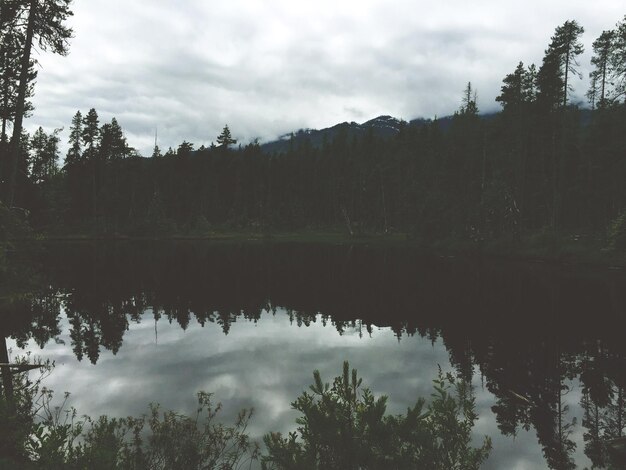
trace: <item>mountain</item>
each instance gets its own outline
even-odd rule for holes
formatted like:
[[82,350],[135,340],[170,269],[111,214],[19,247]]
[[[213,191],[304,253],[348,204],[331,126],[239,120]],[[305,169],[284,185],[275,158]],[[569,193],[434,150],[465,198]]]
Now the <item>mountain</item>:
[[331,142],[341,133],[345,133],[348,138],[363,136],[370,128],[377,136],[390,137],[396,134],[399,130],[402,124],[400,120],[390,116],[380,116],[361,124],[354,122],[345,122],[337,124],[331,127],[319,130],[315,129],[301,129],[295,132],[282,135],[278,140],[272,141],[261,145],[263,150],[268,153],[277,153],[286,152],[291,148],[297,148],[304,144],[308,141],[312,147],[320,147],[326,142]]
[[[288,152],[290,148],[296,149],[307,143],[312,147],[319,148],[326,142],[330,143],[341,133],[345,133],[347,138],[360,137],[370,130],[378,137],[389,138],[397,134],[403,126],[420,127],[430,124],[434,120],[423,118],[417,118],[407,122],[388,115],[382,115],[361,124],[354,122],[343,122],[330,127],[319,130],[315,129],[303,129],[280,136],[277,140],[261,144],[263,151],[267,153],[279,153]],[[446,131],[452,123],[453,115],[437,118],[440,130]],[[488,121],[496,117],[499,113],[490,113],[480,114],[480,118]]]
[[[326,142],[331,142],[341,133],[345,133],[347,138],[360,137],[369,131],[373,132],[377,137],[389,138],[397,134],[403,125],[420,127],[433,121],[430,119],[418,118],[409,122],[403,121],[388,115],[383,115],[359,124],[355,122],[345,122],[337,124],[331,127],[319,130],[315,129],[301,129],[295,132],[282,135],[279,139],[262,144],[261,146],[264,151],[268,153],[276,153],[287,152],[291,148],[298,148],[308,142],[308,144],[315,148],[321,147]],[[444,130],[449,127],[452,117],[449,116],[437,119]]]

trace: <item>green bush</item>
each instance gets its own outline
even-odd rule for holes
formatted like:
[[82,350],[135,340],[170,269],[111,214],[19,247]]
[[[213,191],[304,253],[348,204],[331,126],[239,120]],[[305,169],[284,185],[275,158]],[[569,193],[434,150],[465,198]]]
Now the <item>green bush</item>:
[[349,364],[345,361],[342,375],[334,379],[332,386],[323,384],[318,370],[314,374],[314,384],[293,403],[292,407],[302,413],[297,431],[284,437],[279,433],[270,433],[263,438],[269,453],[261,458],[264,470],[324,469],[329,470],[407,468],[420,468],[436,470],[477,469],[488,456],[491,448],[491,440],[486,436],[481,447],[473,449],[470,445],[472,427],[477,418],[469,385],[441,372],[435,381],[431,404],[427,406],[422,398],[404,415],[386,415],[386,396],[375,398],[368,388],[361,388],[362,381],[354,368],[350,373]]
[[51,418],[39,424],[30,440],[30,459],[39,468],[87,469],[94,470],[127,469],[145,470],[168,469],[217,469],[232,470],[248,467],[249,462],[258,459],[259,446],[248,438],[246,430],[252,411],[245,410],[241,411],[234,425],[228,426],[215,421],[221,405],[213,406],[210,394],[199,392],[198,397],[198,408],[195,416],[190,417],[171,411],[161,411],[158,405],[150,405],[150,414],[139,418],[110,418],[103,415],[96,420],[86,417],[76,423],[74,412],[70,420],[62,422]]
[[[284,437],[279,433],[269,433],[264,438],[268,454],[261,456],[258,444],[250,440],[246,430],[253,411],[243,410],[232,426],[216,422],[221,405],[214,406],[211,395],[203,392],[198,393],[198,409],[193,417],[170,411],[162,411],[158,405],[151,405],[149,414],[136,418],[77,418],[76,410],[50,406],[53,392],[40,387],[41,381],[15,378],[15,406],[10,410],[3,393],[0,397],[2,436],[11,436],[0,450],[0,464],[11,468],[82,469],[207,469],[232,470],[248,467],[260,457],[262,469],[286,470],[291,469],[347,470],[424,468],[435,470],[470,470],[479,468],[489,455],[492,443],[487,436],[479,448],[471,447],[471,431],[477,418],[471,387],[449,374],[438,373],[430,405],[422,398],[404,415],[386,415],[386,397],[375,398],[345,361],[342,375],[334,379],[332,386],[323,383],[317,370],[314,374],[315,383],[291,405],[303,415],[297,419],[298,430]],[[53,365],[47,363],[43,371],[48,373]]]

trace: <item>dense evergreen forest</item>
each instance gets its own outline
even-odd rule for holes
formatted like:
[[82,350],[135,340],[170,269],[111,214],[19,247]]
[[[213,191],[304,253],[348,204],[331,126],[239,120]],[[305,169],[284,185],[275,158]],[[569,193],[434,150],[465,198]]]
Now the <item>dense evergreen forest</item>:
[[[36,75],[33,60],[22,53],[28,31],[3,20],[0,96],[3,204],[27,215],[32,227],[52,233],[159,235],[171,233],[205,233],[212,229],[253,229],[257,230],[344,227],[351,233],[401,231],[428,242],[450,238],[464,240],[517,239],[524,234],[548,231],[589,236],[611,236],[611,244],[624,244],[626,182],[626,17],[594,41],[588,107],[572,103],[572,83],[581,78],[579,58],[584,49],[580,39],[584,29],[575,21],[567,21],[554,31],[540,66],[519,64],[504,80],[498,97],[503,110],[488,119],[480,115],[476,95],[470,82],[460,98],[460,109],[442,126],[439,120],[403,123],[394,135],[383,135],[372,129],[358,136],[340,128],[333,138],[320,143],[298,138],[283,152],[265,152],[257,141],[239,146],[227,125],[210,148],[197,148],[187,140],[163,153],[156,144],[151,157],[140,156],[129,144],[117,119],[101,124],[96,109],[77,111],[70,125],[69,150],[62,159],[59,148],[59,129],[47,134],[41,127],[31,135],[22,130],[21,118],[32,109],[28,102]],[[64,54],[70,32],[59,25],[56,35],[50,39],[49,48]]]

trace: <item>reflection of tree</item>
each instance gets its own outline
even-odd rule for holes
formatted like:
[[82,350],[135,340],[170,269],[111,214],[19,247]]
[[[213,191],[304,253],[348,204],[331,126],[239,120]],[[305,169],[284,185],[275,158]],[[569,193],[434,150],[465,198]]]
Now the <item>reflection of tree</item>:
[[543,408],[543,425],[536,424],[537,432],[539,440],[542,445],[546,461],[550,468],[557,469],[574,469],[576,466],[571,455],[576,448],[576,444],[572,441],[570,437],[576,422],[575,418],[568,422],[567,417],[569,409],[568,405],[564,404],[564,398],[570,390],[568,385],[564,384],[561,379],[554,384],[553,393],[553,398],[548,396],[548,400],[553,400],[552,403],[548,402]]
[[58,334],[59,310],[64,309],[69,320],[72,347],[77,357],[97,361],[103,348],[117,353],[131,321],[140,322],[149,309],[155,321],[166,320],[186,329],[195,320],[200,326],[215,325],[228,335],[238,321],[258,322],[264,311],[275,315],[280,305],[293,325],[305,327],[317,322],[334,327],[340,333],[372,334],[373,325],[390,327],[398,338],[417,334],[436,343],[440,338],[460,376],[468,380],[479,370],[496,401],[493,409],[501,433],[513,436],[520,429],[535,429],[547,462],[552,468],[572,468],[572,425],[566,404],[569,388],[579,378],[583,391],[585,450],[594,464],[605,460],[605,440],[624,434],[625,353],[619,333],[623,328],[623,280],[565,275],[548,266],[512,266],[496,262],[434,259],[402,250],[296,245],[219,245],[184,243],[180,245],[142,244],[89,245],[49,251],[40,295],[31,295],[29,302],[22,302],[8,331],[22,343],[32,337],[41,345]]
[[583,417],[585,452],[595,467],[606,467],[609,461],[607,442],[623,436],[625,425],[625,415],[624,380],[626,379],[623,368],[623,358],[611,352],[602,341],[598,341],[581,356],[580,361],[581,372],[580,377],[583,388],[583,394],[581,400],[581,407],[584,413]]
[[61,332],[59,326],[60,300],[56,292],[50,290],[34,294],[29,294],[20,299],[20,301],[12,303],[9,308],[12,315],[19,318],[19,326],[14,325],[11,332],[13,337],[17,341],[18,346],[23,347],[28,340],[32,339],[41,347],[49,341],[58,336]]
[[105,300],[89,296],[67,295],[64,303],[65,311],[71,326],[70,331],[73,351],[80,361],[85,354],[94,365],[99,358],[101,345],[115,354],[121,346],[124,332],[128,326],[129,305],[134,305],[133,299],[109,302]]

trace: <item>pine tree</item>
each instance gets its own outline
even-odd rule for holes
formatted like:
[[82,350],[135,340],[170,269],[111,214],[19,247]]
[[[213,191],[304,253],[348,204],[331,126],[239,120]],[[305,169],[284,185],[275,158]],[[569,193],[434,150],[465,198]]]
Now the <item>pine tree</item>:
[[30,177],[36,183],[43,181],[43,168],[45,160],[45,153],[47,145],[47,136],[41,127],[39,127],[32,136],[30,140],[31,158],[31,166]]
[[104,124],[99,131],[100,138],[99,151],[99,155],[102,160],[113,160],[126,158],[128,153],[128,146],[122,130],[115,118],[113,118],[110,124]]
[[572,88],[568,78],[572,75],[583,78],[577,68],[579,64],[576,57],[584,52],[584,47],[580,41],[580,37],[584,31],[583,27],[579,26],[575,20],[570,21],[566,21],[561,27],[557,27],[552,46],[560,58],[560,64],[562,68],[564,81],[563,88],[563,106],[567,106],[568,93]]
[[535,64],[531,64],[527,69],[524,77],[524,81],[523,85],[525,102],[529,103],[534,103],[537,98],[537,70]]
[[523,62],[520,62],[513,73],[507,75],[503,80],[503,84],[501,88],[501,93],[495,100],[500,103],[505,111],[510,110],[520,111],[521,107],[527,100],[527,95],[526,88],[527,84],[526,73]]
[[[1,122],[0,142],[8,143],[7,128],[8,123],[14,122],[17,104],[17,94],[19,82],[19,67],[21,55],[21,49],[23,40],[18,31],[10,31],[2,35],[0,41],[0,116]],[[34,81],[37,75],[35,68],[35,62],[31,59],[28,74],[28,81],[25,96],[27,100],[24,105],[24,116],[28,117],[33,108],[32,103],[27,99],[33,96]]]
[[83,126],[81,136],[82,143],[85,147],[83,155],[87,160],[95,157],[95,153],[99,143],[100,134],[98,114],[94,108],[91,108],[83,119]]
[[613,51],[615,32],[610,30],[602,33],[599,38],[594,41],[592,46],[594,53],[590,63],[596,68],[590,73],[591,87],[588,93],[589,98],[593,96],[594,101],[598,108],[605,108],[610,102],[607,88],[609,84],[610,62]]
[[72,34],[72,30],[63,23],[73,14],[69,8],[70,0],[31,0],[27,2],[19,2],[16,17],[20,17],[22,21],[15,21],[13,31],[20,31],[24,38],[19,64],[19,83],[17,88],[15,114],[9,159],[8,183],[5,193],[5,203],[10,206],[13,204],[16,183],[22,126],[26,111],[26,101],[31,73],[31,53],[35,42],[42,51],[50,50],[55,53],[65,55],[68,51],[68,41]]
[[545,53],[542,64],[537,73],[536,84],[537,82],[537,102],[541,109],[545,111],[553,110],[559,107],[562,101],[562,93],[564,85],[563,73],[560,64],[559,56],[549,49]]
[[229,125],[225,125],[221,134],[217,138],[218,146],[223,148],[228,149],[230,145],[233,145],[237,143],[237,140],[232,138],[231,132],[228,126]]
[[191,153],[193,150],[193,144],[189,142],[185,141],[183,141],[179,146],[177,150],[177,155],[180,157],[188,157]]
[[615,99],[623,99],[626,105],[626,14],[624,19],[618,23],[615,32],[613,48],[610,61],[611,63],[611,72],[612,78],[615,84]]
[[156,144],[155,143],[151,157],[154,158],[159,158],[163,156],[161,151],[158,145]]
[[537,76],[537,82],[539,90],[539,100],[545,109],[553,109],[566,106],[568,101],[568,95],[572,88],[570,80],[571,75],[583,78],[578,70],[579,64],[576,58],[585,50],[579,38],[585,30],[575,21],[567,21],[561,26],[557,27],[544,57],[542,65]]
[[70,128],[69,143],[70,147],[68,150],[66,157],[66,165],[74,164],[78,162],[82,159],[82,142],[83,120],[81,112],[77,111],[72,120]]
[[52,134],[47,135],[40,126],[30,139],[30,177],[33,182],[37,184],[43,183],[56,174],[58,170],[58,160],[59,156],[58,147],[59,139],[58,135],[63,129],[55,129]]

